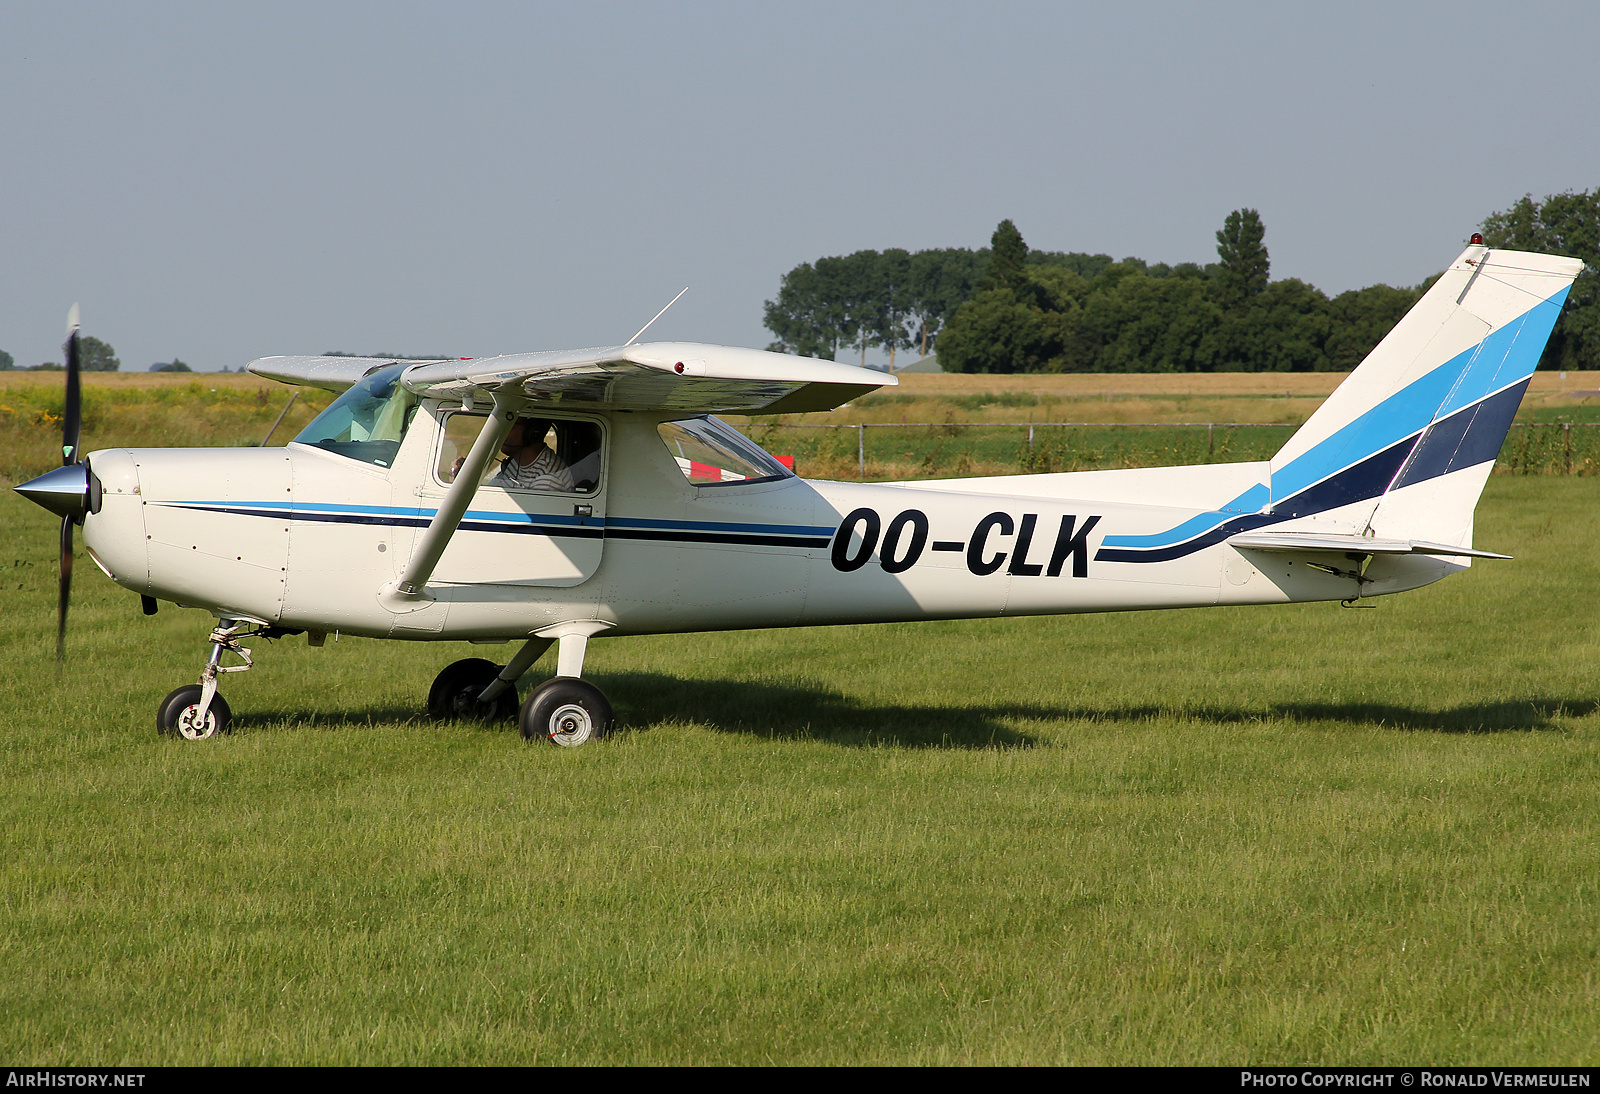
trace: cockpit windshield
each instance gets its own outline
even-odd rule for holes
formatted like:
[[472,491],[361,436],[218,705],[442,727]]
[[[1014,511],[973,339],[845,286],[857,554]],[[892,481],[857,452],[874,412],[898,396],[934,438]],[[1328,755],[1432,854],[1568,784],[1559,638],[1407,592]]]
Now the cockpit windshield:
[[395,364],[375,371],[351,387],[321,413],[295,438],[296,442],[386,468],[392,465],[417,408],[417,397],[398,382],[406,364]]

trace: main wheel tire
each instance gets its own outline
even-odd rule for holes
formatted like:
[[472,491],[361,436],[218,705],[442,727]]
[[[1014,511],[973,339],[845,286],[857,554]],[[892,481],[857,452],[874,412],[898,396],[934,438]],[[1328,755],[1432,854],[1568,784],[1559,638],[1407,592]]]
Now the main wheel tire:
[[198,683],[177,688],[166,696],[158,708],[158,730],[163,734],[176,736],[186,740],[203,740],[231,732],[231,709],[220,693],[213,695],[203,723],[195,720],[203,690]]
[[529,740],[543,738],[558,746],[573,747],[607,736],[611,731],[614,718],[612,707],[605,695],[596,687],[578,678],[558,677],[546,682],[532,692],[522,707],[519,721],[522,735]]
[[502,667],[482,658],[470,658],[454,662],[439,673],[430,689],[427,704],[428,714],[435,719],[453,719],[486,722],[506,722],[517,718],[518,704],[515,688],[508,688],[490,704],[481,702],[476,698],[498,675]]

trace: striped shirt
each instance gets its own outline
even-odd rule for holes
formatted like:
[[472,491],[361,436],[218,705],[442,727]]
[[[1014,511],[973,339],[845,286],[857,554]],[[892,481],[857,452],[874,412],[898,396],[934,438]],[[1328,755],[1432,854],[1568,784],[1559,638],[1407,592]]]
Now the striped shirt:
[[570,471],[548,447],[541,444],[538,452],[532,460],[526,464],[520,463],[516,457],[509,457],[502,462],[500,469],[485,485],[516,489],[562,492],[574,492],[575,488]]

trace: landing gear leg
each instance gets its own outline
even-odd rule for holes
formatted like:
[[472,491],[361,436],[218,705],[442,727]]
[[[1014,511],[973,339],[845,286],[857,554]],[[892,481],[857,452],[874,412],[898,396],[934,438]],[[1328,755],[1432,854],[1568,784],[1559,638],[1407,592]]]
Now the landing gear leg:
[[[167,695],[158,709],[158,731],[188,740],[202,740],[226,733],[231,729],[231,711],[226,702],[217,692],[219,674],[246,671],[254,666],[251,651],[239,645],[241,638],[266,632],[251,630],[252,624],[240,620],[219,619],[218,626],[211,631],[212,651],[198,683],[181,687]],[[223,666],[222,659],[224,652],[231,652],[243,660],[243,665]]]
[[614,722],[613,710],[606,696],[596,687],[580,678],[589,632],[559,633],[558,675],[534,690],[522,706],[519,721],[522,735],[529,740],[543,738],[558,746],[574,747],[608,735]]
[[493,702],[506,692],[510,691],[514,701],[516,681],[521,678],[553,643],[553,639],[536,636],[528,640],[518,652],[477,697],[478,701],[484,703]]

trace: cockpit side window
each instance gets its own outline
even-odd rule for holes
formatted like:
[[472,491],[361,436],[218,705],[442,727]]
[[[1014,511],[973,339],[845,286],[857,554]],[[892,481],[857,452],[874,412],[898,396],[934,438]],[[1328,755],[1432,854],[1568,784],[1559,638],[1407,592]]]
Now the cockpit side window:
[[793,476],[792,472],[766,452],[725,423],[713,417],[704,416],[661,423],[657,431],[686,479],[696,486],[720,486],[772,481]]
[[306,426],[294,441],[385,468],[392,465],[417,409],[417,397],[398,382],[407,365],[395,364],[377,370],[353,385]]
[[[598,488],[601,475],[602,430],[592,421],[544,418],[534,413],[519,416],[500,452],[488,464],[480,486],[541,493],[593,494]],[[440,483],[452,484],[460,468],[487,419],[483,413],[453,412],[446,417],[436,472]]]

